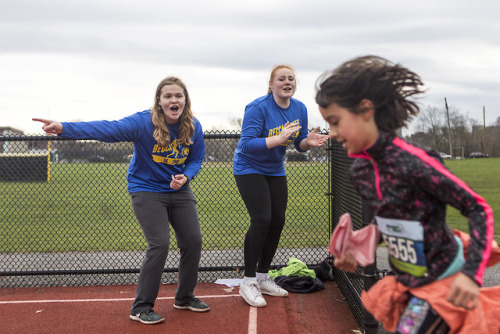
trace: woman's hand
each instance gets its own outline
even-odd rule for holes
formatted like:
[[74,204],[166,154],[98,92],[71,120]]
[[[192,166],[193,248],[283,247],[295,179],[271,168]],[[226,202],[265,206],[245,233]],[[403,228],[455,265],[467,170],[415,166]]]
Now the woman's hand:
[[322,146],[326,143],[328,139],[328,135],[318,134],[320,127],[318,127],[308,134],[306,143],[310,146]]
[[322,146],[326,143],[328,139],[328,135],[318,134],[320,127],[317,127],[312,131],[308,134],[307,138],[301,141],[300,145],[302,150],[306,151],[312,147],[317,147]]
[[462,307],[471,310],[478,306],[479,298],[479,287],[477,283],[463,273],[459,273],[456,278],[451,285],[447,300],[457,307]]
[[172,175],[172,180],[170,184],[170,187],[175,190],[179,189],[186,184],[188,180],[186,176],[183,174],[179,174],[177,175]]
[[292,123],[286,122],[286,123],[283,127],[281,132],[278,137],[280,138],[280,144],[286,143],[292,135],[294,133],[300,130],[301,126],[297,123]]
[[49,135],[53,135],[62,133],[63,127],[63,126],[60,122],[44,119],[38,118],[34,118],[31,120],[41,122],[43,123],[42,130],[43,130]]
[[292,135],[294,133],[300,130],[301,126],[297,123],[292,123],[286,122],[286,123],[283,127],[279,135],[268,137],[266,139],[266,145],[268,149],[270,149],[286,143]]

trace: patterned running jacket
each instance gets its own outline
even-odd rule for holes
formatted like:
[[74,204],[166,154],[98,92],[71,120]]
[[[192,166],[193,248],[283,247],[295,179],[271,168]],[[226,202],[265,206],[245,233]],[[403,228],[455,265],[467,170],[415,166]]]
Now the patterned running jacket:
[[359,154],[351,155],[355,160],[350,171],[351,182],[358,191],[361,197],[366,200],[374,213],[376,223],[379,227],[388,249],[390,265],[398,280],[404,285],[410,287],[421,286],[436,280],[444,273],[456,258],[459,247],[451,229],[445,222],[446,208],[448,204],[460,211],[469,220],[469,233],[471,237],[464,264],[461,271],[481,286],[485,269],[491,253],[491,248],[494,232],[494,221],[492,209],[482,197],[477,194],[466,184],[449,171],[436,151],[420,147],[381,131],[377,142]]

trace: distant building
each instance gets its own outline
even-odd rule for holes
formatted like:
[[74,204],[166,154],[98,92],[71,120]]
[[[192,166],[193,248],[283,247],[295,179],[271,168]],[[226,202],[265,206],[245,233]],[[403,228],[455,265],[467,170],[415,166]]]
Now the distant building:
[[[11,145],[15,145],[15,151],[19,152],[23,152],[27,151],[28,146],[26,142],[12,142],[4,141],[0,143],[1,144],[0,149],[0,153],[9,153],[10,150],[11,152]],[[20,136],[24,135],[24,132],[20,130],[10,127],[0,127],[0,135],[5,136]]]
[[23,135],[24,133],[23,131],[10,127],[1,127],[0,125],[0,132],[3,136],[10,135]]

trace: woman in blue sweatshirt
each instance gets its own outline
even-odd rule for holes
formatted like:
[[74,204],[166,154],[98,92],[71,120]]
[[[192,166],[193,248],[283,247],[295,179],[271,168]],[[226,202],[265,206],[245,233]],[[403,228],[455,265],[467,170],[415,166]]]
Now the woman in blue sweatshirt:
[[48,134],[56,134],[65,138],[78,139],[88,139],[106,142],[118,142],[125,141],[134,143],[134,153],[127,172],[127,185],[136,217],[141,226],[148,245],[140,271],[135,301],[132,305],[130,319],[146,324],[154,324],[162,322],[164,318],[153,311],[169,249],[169,221],[173,228],[180,248],[179,281],[174,304],[174,308],[202,312],[210,310],[208,305],[196,298],[193,293],[196,285],[201,252],[202,240],[195,198],[189,184],[198,173],[205,155],[205,148],[202,127],[191,111],[191,104],[187,89],[182,81],[174,77],[167,77],[159,83],[152,108],[115,121],[69,122],[60,122],[36,118],[32,120],[42,122],[44,131]]
[[294,68],[284,65],[279,65],[274,67],[270,77],[268,94],[255,100],[246,106],[243,121],[241,138],[237,146],[233,161],[233,171],[238,189],[250,215],[250,226],[245,237],[244,246],[244,277],[239,292],[248,304],[255,307],[263,307],[267,305],[262,295],[287,296],[287,291],[278,286],[267,274],[276,251],[284,224],[288,196],[286,175],[284,167],[284,159],[287,147],[292,143],[298,151],[303,152],[314,146],[322,146],[327,140],[328,136],[318,134],[319,127],[308,134],[307,109],[303,103],[293,98],[296,87]]

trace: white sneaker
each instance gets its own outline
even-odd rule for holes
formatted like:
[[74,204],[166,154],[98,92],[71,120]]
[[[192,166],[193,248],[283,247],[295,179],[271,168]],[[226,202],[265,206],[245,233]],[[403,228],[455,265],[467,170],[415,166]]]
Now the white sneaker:
[[240,285],[239,293],[249,305],[256,307],[264,307],[268,305],[260,292],[258,282],[255,280],[250,280]]
[[259,282],[259,285],[261,293],[273,296],[279,296],[283,297],[288,296],[288,291],[282,288],[278,285],[275,282],[272,278],[268,277],[268,278]]

